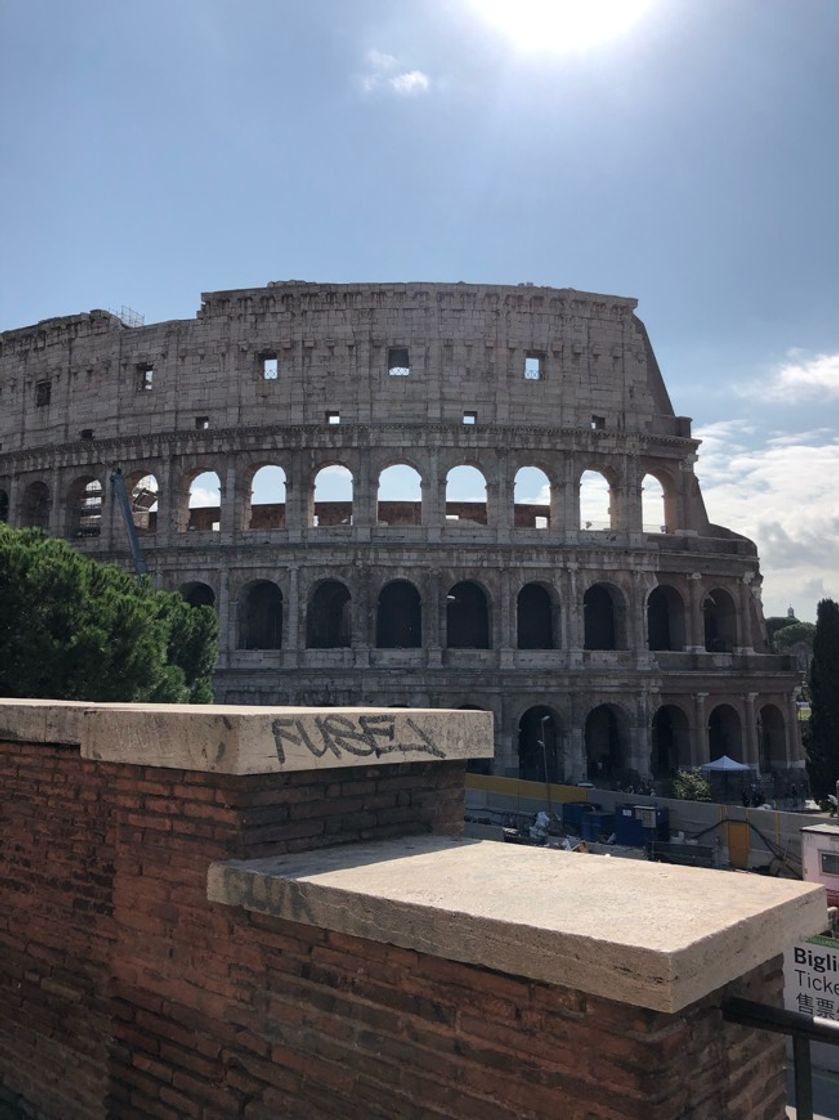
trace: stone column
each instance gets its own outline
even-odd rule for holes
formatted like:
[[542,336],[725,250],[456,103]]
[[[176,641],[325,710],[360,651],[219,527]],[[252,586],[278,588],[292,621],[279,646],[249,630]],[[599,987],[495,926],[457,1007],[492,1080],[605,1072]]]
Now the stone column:
[[61,537],[65,535],[68,518],[67,497],[66,488],[63,484],[62,475],[58,470],[53,470],[50,475],[49,485],[50,491],[50,501],[48,523],[48,532],[50,536]]
[[285,640],[286,648],[283,659],[285,666],[291,668],[298,666],[300,659],[300,652],[305,646],[305,637],[301,633],[301,621],[303,613],[300,608],[299,569],[295,566],[288,568],[287,599],[285,605],[285,627],[286,631]]
[[566,645],[568,652],[569,664],[581,662],[584,645],[584,622],[580,583],[576,564],[570,563],[568,567],[563,584],[564,593],[563,598],[566,605],[564,610]]
[[440,571],[432,570],[427,572],[423,582],[425,590],[423,598],[423,644],[426,650],[426,662],[428,667],[436,667],[442,665],[442,628],[446,589],[442,586]]
[[172,460],[169,455],[160,460],[154,473],[158,484],[158,507],[155,532],[152,539],[157,547],[168,548],[173,541],[176,528],[174,521],[174,510],[176,506],[175,477]]
[[435,450],[429,454],[427,471],[422,480],[422,524],[426,528],[427,540],[432,541],[439,541],[444,520],[445,500],[445,480],[441,482],[439,474],[439,459]]
[[220,515],[220,534],[229,539],[236,535],[241,522],[241,512],[239,508],[240,498],[235,458],[229,456],[219,473],[221,490],[220,497],[221,506]]
[[637,771],[642,778],[648,778],[650,774],[650,764],[651,746],[650,737],[648,692],[644,687],[637,693],[636,708],[636,725],[629,729],[630,745],[630,766]]
[[562,497],[559,527],[562,535],[569,543],[577,540],[580,523],[580,481],[577,461],[573,455],[569,455],[561,461],[563,475],[561,483]]
[[366,667],[369,663],[371,640],[369,571],[357,563],[354,568],[351,586],[352,602],[352,631],[351,644],[353,651],[353,662],[356,667]]
[[511,589],[512,579],[512,572],[506,568],[500,573],[498,588],[499,601],[493,614],[494,630],[493,648],[499,650],[499,663],[501,668],[512,668],[515,660],[516,638],[516,612]]
[[703,579],[701,573],[695,572],[688,575],[689,602],[687,607],[686,632],[686,651],[696,653],[705,652],[705,641],[704,618],[702,607],[704,595]]
[[705,692],[696,692],[694,696],[695,706],[695,731],[691,750],[692,762],[693,766],[700,766],[709,760],[709,748],[706,703],[709,694]]
[[[624,461],[624,466],[617,523],[616,527],[623,531],[635,536],[640,544],[643,531],[642,479],[640,475],[639,463],[636,457],[627,457]],[[616,520],[613,515],[613,526]]]
[[751,630],[752,621],[751,616],[751,608],[752,596],[751,585],[752,573],[747,573],[738,582],[737,623],[737,638],[738,646],[734,652],[743,653],[753,652],[754,646],[753,636]]
[[758,764],[758,773],[760,762],[756,720],[755,703],[758,693],[754,692],[743,693],[745,720],[743,740],[744,763]]
[[488,524],[495,529],[495,536],[498,541],[509,541],[512,528],[514,524],[514,483],[509,474],[509,458],[503,449],[496,452],[496,475],[494,483],[487,482]]
[[230,654],[235,645],[235,637],[233,633],[233,612],[230,601],[229,588],[229,574],[227,568],[220,568],[218,572],[218,586],[217,609],[219,620],[219,667],[226,668],[229,663]]

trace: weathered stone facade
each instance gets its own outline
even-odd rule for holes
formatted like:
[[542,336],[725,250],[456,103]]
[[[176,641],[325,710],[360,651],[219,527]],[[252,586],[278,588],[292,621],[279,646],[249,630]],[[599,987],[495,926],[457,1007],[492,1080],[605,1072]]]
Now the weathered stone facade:
[[[222,637],[216,697],[227,702],[482,707],[496,714],[496,773],[542,775],[541,733],[546,733],[549,769],[557,776],[603,780],[634,771],[645,776],[726,753],[778,773],[801,766],[788,660],[767,654],[756,549],[750,541],[708,521],[693,469],[697,448],[688,419],[675,415],[634,300],[526,285],[406,284],[319,285],[289,281],[261,288],[205,294],[197,318],[132,328],[104,310],[51,320],[0,335],[0,516],[14,525],[40,524],[98,558],[130,564],[127,535],[108,483],[111,467],[120,466],[127,481],[145,558],[159,585],[217,605]],[[610,487],[609,524],[580,527],[579,481],[586,470],[600,471]],[[421,501],[377,501],[380,472],[396,463],[412,467],[421,476]],[[478,468],[486,480],[486,503],[446,499],[447,472],[462,464]],[[314,501],[315,475],[337,465],[352,472],[352,501]],[[641,480],[652,474],[664,491],[664,524],[651,533],[642,518]],[[283,468],[287,486],[276,500],[251,503],[253,475],[267,464]],[[544,471],[550,499],[515,503],[514,478],[524,466]],[[207,470],[219,475],[221,497],[216,507],[189,508],[189,485]],[[146,476],[156,479],[156,508]]]

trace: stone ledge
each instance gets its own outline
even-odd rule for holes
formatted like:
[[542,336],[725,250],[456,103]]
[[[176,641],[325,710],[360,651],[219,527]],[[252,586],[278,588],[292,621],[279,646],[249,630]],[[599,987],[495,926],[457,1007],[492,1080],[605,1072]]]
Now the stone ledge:
[[827,924],[825,893],[820,886],[748,875],[469,840],[423,837],[327,849],[288,856],[211,864],[208,875],[209,900],[566,987],[672,1014],[779,954],[799,938],[821,932]]
[[231,774],[252,774],[328,769],[355,766],[485,758],[493,756],[493,718],[490,712],[440,709],[322,708],[203,705],[90,704],[47,700],[0,700],[0,740],[48,743],[80,743],[82,757],[100,761]]

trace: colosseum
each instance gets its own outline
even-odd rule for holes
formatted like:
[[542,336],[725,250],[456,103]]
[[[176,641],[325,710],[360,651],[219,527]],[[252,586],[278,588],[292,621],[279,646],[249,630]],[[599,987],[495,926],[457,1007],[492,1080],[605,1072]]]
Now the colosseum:
[[[0,334],[0,518],[16,526],[40,526],[102,560],[132,565],[129,529],[132,519],[144,562],[157,584],[218,610],[221,632],[216,699],[234,703],[478,707],[494,711],[497,737],[494,773],[543,777],[543,740],[552,777],[606,783],[654,777],[726,754],[773,774],[803,774],[793,695],[798,679],[786,660],[767,652],[756,547],[742,535],[709,522],[694,471],[698,446],[689,419],[675,414],[634,299],[545,287],[418,283],[337,285],[284,281],[257,288],[206,293],[196,318],[142,326],[100,309]],[[120,469],[132,512],[123,516],[112,476]]]

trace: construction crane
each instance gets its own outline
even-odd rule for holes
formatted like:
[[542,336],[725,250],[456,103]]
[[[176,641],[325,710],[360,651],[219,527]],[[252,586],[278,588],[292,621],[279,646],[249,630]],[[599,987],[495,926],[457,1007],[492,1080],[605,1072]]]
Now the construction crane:
[[[146,574],[147,570],[135,524],[131,502],[128,495],[123,475],[120,467],[116,467],[111,470],[110,478],[112,489],[124,521],[136,575],[141,576]],[[142,491],[139,496],[141,508],[147,494],[156,500],[158,496],[151,491]]]

